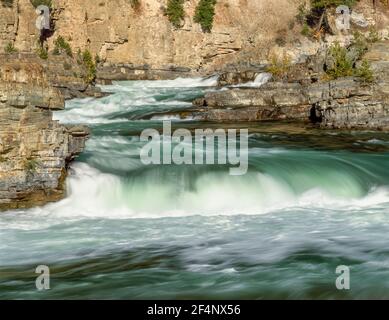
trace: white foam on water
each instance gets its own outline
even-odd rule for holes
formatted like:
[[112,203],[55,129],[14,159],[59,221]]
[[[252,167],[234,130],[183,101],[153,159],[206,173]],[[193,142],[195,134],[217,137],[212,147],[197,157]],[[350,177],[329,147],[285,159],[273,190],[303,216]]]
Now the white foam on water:
[[371,144],[378,145],[388,145],[389,143],[389,141],[387,141],[376,139],[371,139],[367,141],[359,141],[359,142]]
[[[158,93],[162,93],[157,89],[162,89],[208,87],[212,87],[217,85],[218,76],[213,76],[208,78],[180,78],[173,80],[149,81],[128,81],[114,82],[113,85],[101,86],[103,91],[113,93],[110,96],[98,99],[91,98],[77,99],[67,101],[65,110],[55,112],[53,118],[63,123],[73,124],[77,123],[88,124],[102,124],[126,122],[128,119],[121,117],[115,117],[115,113],[130,112],[148,106],[154,106],[158,111],[158,106],[165,107],[178,107],[191,106],[190,102],[175,100],[163,100],[159,101],[155,98]],[[159,120],[158,116],[151,120]]]
[[261,73],[257,75],[254,81],[250,81],[250,82],[233,85],[230,87],[237,87],[237,88],[241,87],[245,87],[258,88],[262,86],[268,82],[272,78],[272,74],[270,73]]
[[[348,211],[352,208],[364,208],[389,203],[389,192],[387,188],[372,189],[366,196],[355,177],[339,170],[323,171],[318,172],[316,167],[309,172],[301,172],[291,169],[285,173],[285,177],[276,176],[279,173],[250,172],[246,176],[232,177],[225,173],[209,171],[197,176],[180,176],[167,180],[159,168],[148,170],[145,175],[139,159],[135,159],[139,151],[138,141],[115,136],[93,137],[87,142],[87,151],[92,155],[88,160],[89,164],[75,162],[72,167],[74,173],[67,179],[68,195],[66,199],[43,207],[24,211],[28,215],[50,216],[53,220],[94,218],[117,219],[176,217],[196,215],[210,215],[263,214],[286,208],[300,207],[305,208],[331,208]],[[210,86],[216,84],[217,78],[178,79],[169,81],[140,81],[113,85],[132,90],[134,99],[130,100],[120,92],[106,98],[75,100],[68,102],[67,110],[55,114],[56,119],[66,122],[99,123],[106,121],[120,121],[120,119],[108,120],[107,116],[147,104],[167,103],[156,101],[152,94],[141,90],[141,88]],[[289,151],[278,148],[267,149],[251,148],[250,153],[258,157],[268,157],[278,153],[282,154]],[[96,168],[116,169],[128,172],[139,169],[139,176],[127,178],[108,173],[104,173]],[[260,74],[254,82],[257,86],[269,80],[269,74]],[[185,183],[190,178],[194,184],[191,189],[185,188]],[[292,183],[299,184],[299,188],[292,187]]]
[[196,117],[188,116],[184,116],[182,117],[178,115],[156,115],[152,117],[151,120],[156,121],[162,121],[166,120],[177,121],[191,121],[196,120]]
[[[335,196],[328,190],[320,188],[314,188],[300,194],[296,193],[289,185],[267,174],[256,173],[240,177],[236,177],[210,172],[198,177],[193,190],[185,190],[180,187],[180,181],[162,181],[158,173],[148,175],[137,180],[129,181],[112,174],[103,173],[87,164],[83,163],[75,163],[72,167],[73,174],[67,179],[68,191],[68,197],[64,200],[41,207],[28,210],[28,215],[36,215],[49,217],[46,223],[57,223],[61,221],[94,218],[119,219],[179,217],[197,215],[212,216],[241,214],[246,215],[252,215],[265,214],[280,210],[298,208],[343,210],[345,212],[389,204],[389,189],[385,187],[374,189],[364,197],[349,197]],[[33,229],[37,227],[33,224],[29,225],[24,224],[18,225],[16,220],[16,225],[6,225],[8,227]]]
[[56,112],[53,113],[53,119],[61,122],[62,123],[71,123],[94,124],[100,124],[126,121],[128,119],[109,119],[108,116],[120,111],[132,109],[133,105],[123,105],[114,99],[114,97],[110,97],[110,100],[104,99],[106,100],[100,99],[101,100],[87,98],[86,99],[67,101],[65,110]]
[[177,115],[156,115],[152,117],[151,120],[161,120],[159,121],[168,120],[181,120],[181,117]]
[[102,89],[108,89],[131,90],[135,88],[137,89],[154,88],[184,88],[207,87],[212,87],[217,85],[219,76],[217,75],[204,78],[200,77],[194,78],[179,78],[172,80],[155,80],[133,81],[127,81],[113,82],[113,86],[103,86]]

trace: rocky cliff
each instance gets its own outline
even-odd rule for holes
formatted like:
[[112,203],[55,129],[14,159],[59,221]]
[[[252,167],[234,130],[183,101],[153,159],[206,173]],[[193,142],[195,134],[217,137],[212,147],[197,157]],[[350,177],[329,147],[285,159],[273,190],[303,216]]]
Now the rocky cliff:
[[[213,70],[221,67],[228,63],[258,61],[266,58],[270,49],[277,42],[287,42],[300,41],[300,27],[294,22],[300,0],[217,0],[214,22],[212,32],[203,32],[199,24],[194,22],[194,13],[199,0],[184,0],[185,16],[181,28],[174,27],[165,14],[167,0],[139,0],[139,5],[135,9],[131,0],[52,0],[52,12],[54,32],[48,41],[50,50],[54,48],[54,40],[59,36],[63,36],[70,44],[74,52],[87,48],[109,64],[130,63],[137,65],[149,65],[157,69],[168,69],[172,66],[185,67],[194,70]],[[29,0],[13,0],[11,6],[0,6],[0,51],[10,42],[20,51],[34,51],[37,45],[38,33],[35,27],[36,14]],[[313,49],[307,45],[308,51]]]
[[[105,63],[105,67],[100,74],[102,79],[115,77],[119,79],[132,79],[139,75],[139,78],[155,78],[159,75],[145,70],[174,71],[173,76],[179,75],[183,71],[208,73],[225,68],[227,64],[247,65],[265,63],[270,54],[286,52],[296,61],[307,56],[315,54],[320,49],[320,43],[301,35],[302,25],[298,23],[296,17],[301,0],[217,0],[212,32],[203,32],[200,25],[194,21],[194,12],[200,0],[184,0],[184,19],[179,28],[172,25],[165,13],[168,0],[82,0],[51,0],[52,31],[48,40],[49,51],[54,50],[54,42],[59,35],[69,42],[73,52],[86,49],[90,50],[93,56],[98,55]],[[0,52],[10,43],[21,52],[34,52],[37,47],[38,31],[35,26],[36,14],[30,0],[0,0]],[[385,37],[389,35],[388,15],[382,10],[375,11],[370,0],[361,0],[355,10],[369,26],[376,26]],[[360,16],[356,15],[354,19],[359,20]]]
[[307,123],[311,122],[327,128],[354,128],[389,129],[389,95],[382,91],[380,87],[365,84],[358,79],[352,77],[321,83],[309,84],[274,82],[269,83],[258,89],[235,89],[207,94],[204,99],[199,99],[195,101],[196,108],[191,115],[205,120],[216,121],[254,121],[277,120],[287,120],[302,121]]
[[0,74],[0,209],[19,208],[42,204],[62,198],[65,192],[64,183],[69,162],[83,149],[85,140],[88,134],[87,128],[81,127],[66,127],[52,120],[52,111],[64,109],[64,99],[60,91],[49,84],[48,78],[42,65],[27,59],[18,59],[1,55]]
[[226,63],[241,60],[249,55],[253,58],[260,58],[260,54],[266,43],[273,41],[276,36],[275,30],[281,30],[288,29],[287,22],[294,19],[298,1],[292,0],[276,0],[272,1],[256,0],[220,0],[216,3],[214,25],[211,33],[203,32],[199,24],[194,22],[194,12],[199,0],[186,0],[184,3],[185,17],[181,28],[175,28],[164,13],[167,4],[167,0],[139,0],[139,7],[133,8],[131,1],[125,0],[96,1],[92,0],[59,0],[54,2],[57,12],[56,33],[71,39],[71,43],[74,48],[83,48],[88,45],[92,51],[109,62],[120,63],[148,64],[156,68],[165,68],[171,65],[186,67],[193,69],[208,68],[222,65]]
[[[374,82],[368,83],[357,77],[346,77],[331,81],[321,80],[324,76],[322,61],[319,56],[315,59],[316,67],[309,62],[294,67],[298,72],[290,72],[291,81],[272,81],[267,83],[259,88],[235,88],[207,93],[204,98],[194,100],[194,109],[185,115],[212,121],[253,121],[276,120],[290,120],[316,124],[324,128],[336,128],[389,129],[389,41],[381,41],[372,45],[368,53],[363,58],[370,63],[375,76]],[[244,71],[243,78],[248,75]]]

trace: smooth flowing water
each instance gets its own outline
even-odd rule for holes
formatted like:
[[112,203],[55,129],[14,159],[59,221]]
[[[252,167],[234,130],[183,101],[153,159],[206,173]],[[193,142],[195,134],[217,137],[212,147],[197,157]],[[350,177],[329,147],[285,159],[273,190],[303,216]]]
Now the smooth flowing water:
[[[179,120],[177,114],[191,107],[191,100],[214,88],[215,78],[166,81],[119,82],[102,88],[112,94],[104,98],[67,101],[66,111],[56,112],[55,117],[63,123],[80,123],[89,125],[93,130],[84,153],[73,163],[68,181],[68,195],[64,200],[38,208],[0,213],[0,298],[66,298],[123,298],[130,299],[153,298],[373,298],[389,298],[389,135],[385,133],[363,132],[331,132],[299,127],[292,124],[260,123],[246,125],[205,123],[195,119]],[[174,126],[192,129],[211,127],[249,128],[249,170],[246,175],[232,176],[228,174],[229,165],[143,165],[139,158],[140,143],[139,134],[145,128],[161,128],[163,119],[173,118]],[[35,267],[42,264],[49,266],[51,273],[51,290],[37,292],[35,286]],[[350,266],[351,290],[337,291],[335,268],[340,265]]]

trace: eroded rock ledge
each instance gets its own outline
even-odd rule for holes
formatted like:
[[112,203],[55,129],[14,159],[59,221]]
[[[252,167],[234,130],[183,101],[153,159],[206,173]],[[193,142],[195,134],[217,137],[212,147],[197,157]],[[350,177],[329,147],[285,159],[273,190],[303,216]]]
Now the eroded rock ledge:
[[92,84],[86,82],[84,78],[87,71],[84,66],[76,62],[76,60],[64,54],[58,55],[49,55],[48,59],[40,59],[35,53],[24,52],[20,53],[16,53],[8,54],[0,53],[0,64],[6,62],[11,63],[13,62],[17,64],[20,61],[27,61],[34,64],[42,66],[45,72],[46,79],[50,86],[58,89],[65,99],[92,97],[101,97],[105,94],[102,93],[100,88]]
[[27,59],[10,59],[0,64],[0,210],[29,207],[43,204],[61,199],[65,194],[65,186],[64,182],[67,174],[67,167],[70,161],[83,150],[88,133],[88,128],[80,126],[74,127],[68,127],[61,125],[56,121],[52,120],[52,111],[64,109],[64,98],[59,89],[49,84],[48,78],[41,64]]
[[258,88],[238,88],[207,93],[204,98],[196,99],[194,103],[194,108],[189,116],[211,121],[253,121],[276,120],[293,120],[316,124],[323,128],[350,128],[389,130],[389,41],[375,43],[365,57],[371,64],[376,79],[375,83],[365,83],[360,79],[353,77],[343,78],[331,81],[321,81],[320,77],[314,69],[309,66],[305,66],[308,71],[289,82],[270,82]]
[[323,127],[338,128],[389,128],[389,97],[377,86],[366,85],[351,77],[323,83],[318,83],[307,85],[303,85],[299,83],[285,83],[277,82],[269,83],[258,89],[237,89],[208,93],[204,99],[199,99],[194,102],[199,108],[193,115],[212,121],[235,121],[288,120],[296,120],[317,123]]

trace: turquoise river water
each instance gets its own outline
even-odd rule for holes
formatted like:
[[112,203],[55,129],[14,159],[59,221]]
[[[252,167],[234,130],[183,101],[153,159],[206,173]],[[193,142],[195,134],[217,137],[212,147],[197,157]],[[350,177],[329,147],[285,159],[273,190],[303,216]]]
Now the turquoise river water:
[[[180,120],[174,113],[190,108],[192,100],[211,90],[216,90],[214,78],[165,81],[118,82],[102,88],[112,94],[101,99],[68,100],[65,111],[55,112],[55,118],[66,124],[81,123],[91,127],[92,133],[85,150],[72,165],[67,182],[68,195],[64,200],[38,208],[0,213],[0,299],[77,299],[86,298],[109,299],[140,299],[147,298],[170,299],[216,299],[227,298],[250,299],[389,298],[389,135],[385,133],[340,131],[336,132],[299,127],[292,124],[260,123],[244,125],[205,123],[197,119]],[[146,128],[161,128],[163,119],[172,119],[173,126],[182,128],[230,127],[249,128],[249,168],[247,175],[233,176],[228,174],[229,165],[143,165],[139,158],[139,133]],[[50,290],[38,292],[35,286],[35,267],[42,264],[49,266],[51,275]],[[350,266],[350,291],[337,290],[335,268],[340,265]]]

